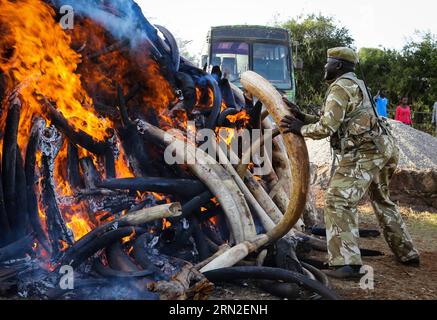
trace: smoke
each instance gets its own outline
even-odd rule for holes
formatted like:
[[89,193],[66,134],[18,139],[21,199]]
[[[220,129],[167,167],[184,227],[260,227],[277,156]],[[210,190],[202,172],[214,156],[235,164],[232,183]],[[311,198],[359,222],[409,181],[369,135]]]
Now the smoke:
[[[135,1],[131,0],[58,0],[59,6],[65,5],[69,5],[74,9],[74,13],[87,17],[100,24],[106,29],[111,32],[114,37],[121,40],[126,39],[130,40],[131,46],[136,47],[141,43],[148,42],[152,45],[158,41],[157,31],[148,21],[143,14],[141,9]],[[115,9],[114,14],[111,9]]]

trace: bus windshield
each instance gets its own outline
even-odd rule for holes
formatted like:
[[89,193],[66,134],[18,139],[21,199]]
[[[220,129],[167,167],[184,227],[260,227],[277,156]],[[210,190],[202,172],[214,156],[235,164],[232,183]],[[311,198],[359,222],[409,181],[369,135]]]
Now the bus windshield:
[[245,71],[249,70],[249,47],[248,43],[242,42],[214,42],[212,45],[212,59],[210,65],[213,66],[220,66],[223,74],[229,81],[239,85],[240,75]]
[[292,87],[291,82],[289,66],[289,55],[287,47],[283,45],[260,43],[254,43],[253,48],[253,70],[268,80],[279,89],[289,89]]

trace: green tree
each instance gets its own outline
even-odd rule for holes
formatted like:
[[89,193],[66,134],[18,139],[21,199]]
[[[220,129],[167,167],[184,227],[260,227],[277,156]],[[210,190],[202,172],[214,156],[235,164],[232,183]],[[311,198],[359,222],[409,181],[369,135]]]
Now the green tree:
[[404,76],[399,84],[406,95],[410,97],[412,101],[417,103],[417,105],[425,111],[429,109],[434,101],[436,101],[437,95],[436,89],[437,87],[437,36],[430,33],[421,34],[421,39],[418,41],[411,41],[402,49],[402,72]]
[[351,46],[354,41],[348,29],[337,25],[333,18],[312,14],[307,16],[300,16],[279,25],[289,30],[291,34],[293,42],[298,44],[299,57],[303,60],[303,70],[296,72],[297,88],[297,100],[298,104],[303,105],[315,104],[322,105],[326,87],[323,80],[324,74],[324,66],[326,62],[326,53],[329,48],[340,46]]

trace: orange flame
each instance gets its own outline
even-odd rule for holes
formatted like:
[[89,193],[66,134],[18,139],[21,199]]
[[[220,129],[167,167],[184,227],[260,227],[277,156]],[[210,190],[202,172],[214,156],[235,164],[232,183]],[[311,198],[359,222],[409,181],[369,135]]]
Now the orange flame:
[[170,228],[172,225],[170,221],[164,218],[163,221],[163,226],[162,230],[164,230]]
[[14,1],[0,0],[0,24],[4,26],[7,31],[1,42],[7,46],[0,46],[0,52],[2,53],[13,47],[10,58],[0,60],[0,68],[7,77],[9,91],[19,83],[22,84],[21,94],[27,105],[23,110],[21,116],[19,144],[22,149],[25,145],[30,128],[32,115],[36,113],[45,115],[33,93],[41,94],[53,101],[57,108],[75,129],[80,129],[101,141],[106,137],[105,130],[109,121],[98,116],[92,106],[93,102],[82,87],[80,76],[75,72],[82,57],[70,48],[71,39],[54,19],[55,13],[51,7],[40,0],[26,0]]
[[73,232],[75,241],[79,240],[80,239],[92,230],[92,229],[87,219],[87,218],[82,217],[80,213],[81,211],[77,210],[79,211],[72,215],[71,214],[69,222],[66,223],[67,227],[71,229]]
[[248,125],[250,121],[250,117],[246,111],[247,110],[244,110],[234,115],[229,115],[226,117],[231,123],[235,123],[237,124],[241,127],[247,126]]
[[136,233],[136,232],[134,229],[130,235],[123,238],[122,239],[122,243],[124,244],[130,241],[135,237]]

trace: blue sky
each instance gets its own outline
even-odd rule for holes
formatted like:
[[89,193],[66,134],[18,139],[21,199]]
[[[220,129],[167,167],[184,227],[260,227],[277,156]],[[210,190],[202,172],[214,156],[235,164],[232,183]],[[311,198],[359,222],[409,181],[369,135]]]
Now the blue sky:
[[190,51],[196,54],[200,52],[208,30],[212,26],[234,24],[270,24],[275,18],[281,21],[301,14],[320,13],[334,17],[339,24],[348,28],[355,40],[356,48],[384,46],[382,47],[400,49],[410,37],[414,35],[415,30],[430,31],[437,34],[437,1],[423,0],[408,1],[404,0],[370,0],[362,1],[340,0],[331,1],[323,0],[270,0],[266,1],[254,0],[184,0],[136,0],[142,8],[145,15],[153,23],[164,25],[177,36],[186,40],[191,40]]

